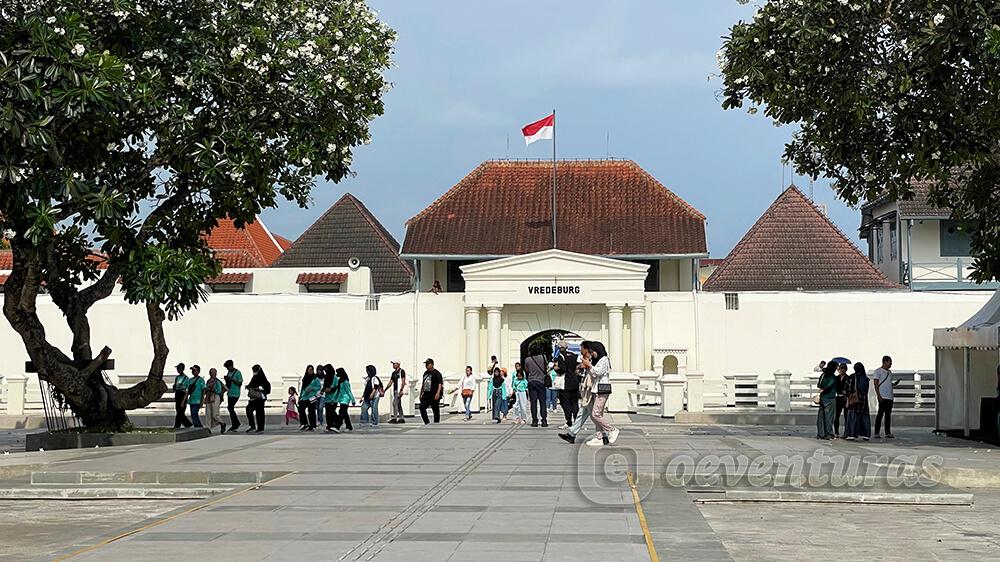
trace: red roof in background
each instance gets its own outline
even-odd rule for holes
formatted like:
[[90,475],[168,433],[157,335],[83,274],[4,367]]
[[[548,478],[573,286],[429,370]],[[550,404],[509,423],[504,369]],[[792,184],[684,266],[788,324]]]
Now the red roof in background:
[[275,239],[283,251],[287,250],[293,245],[293,241],[290,240],[282,236],[272,233]]
[[704,284],[704,290],[722,292],[757,291],[830,290],[868,290],[901,288],[877,270],[849,239],[794,186],[782,193],[745,235],[724,261]]
[[10,275],[4,274],[0,274],[0,286],[4,286],[9,276]]
[[[666,255],[707,253],[704,216],[630,160],[596,160],[592,161],[557,161],[557,167],[558,248],[590,255]],[[419,214],[408,221],[406,235],[401,253],[405,255],[519,255],[551,248],[551,199],[552,163],[548,161],[489,161],[482,164]]]
[[297,276],[296,283],[299,284],[341,284],[347,281],[348,274],[344,273],[302,273]]
[[284,250],[278,241],[269,231],[259,218],[242,229],[237,229],[232,219],[226,218],[218,221],[217,226],[210,231],[206,237],[209,247],[213,249],[224,268],[244,268],[248,267],[261,268],[270,266],[282,254]]
[[700,267],[720,266],[725,260],[725,258],[701,258],[699,261]]
[[0,250],[0,270],[11,270],[13,267],[13,258],[11,250]]
[[225,272],[215,277],[205,279],[205,283],[209,285],[224,284],[244,284],[250,282],[252,279],[252,273]]

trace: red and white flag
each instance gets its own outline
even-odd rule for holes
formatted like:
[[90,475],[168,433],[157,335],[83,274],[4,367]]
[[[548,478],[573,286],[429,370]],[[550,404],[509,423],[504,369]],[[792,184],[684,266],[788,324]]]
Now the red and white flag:
[[555,114],[554,113],[540,120],[525,126],[522,130],[525,140],[527,146],[538,140],[552,140],[554,136]]

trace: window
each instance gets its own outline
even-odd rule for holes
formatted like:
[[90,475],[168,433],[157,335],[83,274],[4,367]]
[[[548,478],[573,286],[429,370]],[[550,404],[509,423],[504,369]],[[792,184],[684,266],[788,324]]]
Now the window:
[[875,229],[876,247],[876,263],[880,265],[883,261],[883,228],[881,224],[878,224]]
[[337,293],[341,292],[341,283],[307,283],[302,285],[305,287],[306,292],[311,293]]
[[739,310],[739,299],[737,293],[725,293],[725,300],[726,310]]
[[942,220],[940,223],[940,255],[946,257],[963,257],[971,255],[971,245],[969,235],[965,228],[956,221],[950,220]]
[[457,261],[447,261],[447,283],[446,292],[465,292],[465,282],[460,267],[473,263],[473,261],[465,261],[459,260]]
[[379,309],[380,295],[377,294],[367,295],[365,310],[368,311],[378,311]]
[[245,292],[245,283],[217,283],[209,285],[212,293],[241,293]]
[[898,243],[897,222],[894,221],[889,224],[889,245],[890,261],[896,261],[898,258]]

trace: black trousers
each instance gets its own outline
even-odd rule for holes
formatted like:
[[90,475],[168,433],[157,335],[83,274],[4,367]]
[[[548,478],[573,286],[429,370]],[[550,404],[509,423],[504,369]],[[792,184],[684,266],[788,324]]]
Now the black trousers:
[[327,415],[328,419],[328,428],[330,423],[329,419],[331,411],[333,413],[334,421],[333,427],[340,429],[342,425],[349,430],[353,430],[352,423],[348,411],[348,404],[340,404],[335,410],[332,406]]
[[572,389],[570,390],[562,390],[558,391],[559,401],[561,407],[564,413],[567,425],[572,425],[576,419],[579,412],[579,389]]
[[[847,397],[839,395],[836,397],[835,412],[834,425],[835,435],[841,435],[840,426],[841,414],[846,412]],[[846,413],[845,415],[845,431],[846,429]]]
[[323,405],[325,413],[325,419],[326,427],[329,429],[333,428],[337,426],[338,415],[337,410],[338,408],[336,403],[326,403]]
[[420,407],[419,407],[422,419],[425,424],[429,424],[430,420],[427,413],[427,409],[430,408],[433,413],[433,419],[434,423],[440,423],[440,401],[435,399],[431,396],[426,397],[422,396],[420,402]]
[[265,418],[264,411],[265,401],[262,399],[258,400],[249,400],[249,401],[246,407],[246,415],[250,428],[259,431],[263,431],[265,426]]
[[191,427],[192,423],[186,414],[187,407],[186,400],[186,392],[175,391],[175,417],[174,428],[176,429],[182,427]]
[[298,404],[299,421],[302,426],[314,429],[317,427],[317,402],[303,401]]
[[538,411],[541,410],[541,419],[543,423],[547,423],[547,389],[542,381],[530,381],[528,384],[528,391],[532,420],[533,425],[538,423]]
[[240,397],[228,396],[228,410],[230,418],[231,424],[231,430],[236,430],[240,426],[240,422],[238,416],[236,412],[235,407]]
[[883,417],[885,422],[885,434],[891,434],[891,416],[893,404],[893,400],[879,397],[878,400],[878,412],[876,416],[875,427],[875,435],[879,435],[882,423]]

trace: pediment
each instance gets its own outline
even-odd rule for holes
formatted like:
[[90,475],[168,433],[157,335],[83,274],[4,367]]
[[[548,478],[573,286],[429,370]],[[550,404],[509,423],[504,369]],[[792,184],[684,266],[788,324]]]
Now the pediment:
[[534,253],[498,259],[461,267],[466,282],[491,279],[510,279],[595,278],[643,281],[647,277],[649,265],[608,258],[585,255],[561,250],[553,249]]

